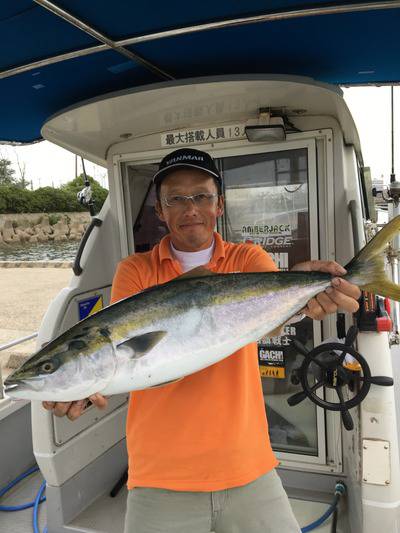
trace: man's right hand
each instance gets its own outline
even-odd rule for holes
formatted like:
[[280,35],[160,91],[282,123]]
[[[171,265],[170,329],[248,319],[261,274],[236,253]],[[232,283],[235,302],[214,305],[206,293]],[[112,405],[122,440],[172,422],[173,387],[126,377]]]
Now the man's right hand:
[[89,400],[93,404],[100,409],[104,409],[108,406],[108,401],[106,397],[98,393],[90,396],[86,399],[70,402],[52,402],[46,401],[42,402],[43,407],[48,410],[53,412],[54,415],[60,417],[66,416],[72,421],[78,418],[83,412]]

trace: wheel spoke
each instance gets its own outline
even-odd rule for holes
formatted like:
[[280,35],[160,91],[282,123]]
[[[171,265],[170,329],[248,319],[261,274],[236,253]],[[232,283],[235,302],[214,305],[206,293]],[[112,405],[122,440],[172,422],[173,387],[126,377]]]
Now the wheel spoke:
[[305,346],[296,339],[293,339],[292,343],[295,347],[302,355],[306,356],[310,353],[309,352]]
[[313,358],[312,361],[314,363],[321,368],[325,370],[330,370],[330,367],[328,363],[324,363],[317,359],[318,358]]
[[353,325],[353,326],[350,327],[347,333],[345,340],[345,345],[350,346],[352,346],[357,336],[358,332],[358,331],[357,327]]
[[326,384],[326,382],[325,380],[321,380],[316,383],[310,388],[310,392],[313,392],[320,388]]
[[344,361],[347,351],[345,349],[340,355],[338,361],[338,365],[342,365]]
[[335,389],[337,394],[339,398],[340,403],[343,409],[346,409],[345,402],[342,391],[342,389],[340,386],[336,386]]

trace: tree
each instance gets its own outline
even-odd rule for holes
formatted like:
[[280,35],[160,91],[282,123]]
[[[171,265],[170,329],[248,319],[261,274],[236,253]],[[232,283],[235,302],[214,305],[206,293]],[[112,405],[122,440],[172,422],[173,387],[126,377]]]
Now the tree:
[[1,156],[0,161],[0,185],[6,186],[15,185],[16,183],[16,179],[14,176],[15,172],[13,168],[11,166],[11,161]]
[[32,190],[32,182],[29,182],[26,178],[26,165],[25,161],[21,161],[18,154],[17,150],[14,148],[14,153],[20,175],[20,179],[16,182],[17,187],[23,189],[27,189],[30,184]]

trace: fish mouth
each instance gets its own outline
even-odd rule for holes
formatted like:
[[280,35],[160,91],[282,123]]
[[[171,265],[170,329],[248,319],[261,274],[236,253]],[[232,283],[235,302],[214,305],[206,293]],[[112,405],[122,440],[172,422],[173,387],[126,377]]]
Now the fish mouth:
[[6,382],[4,385],[4,391],[6,392],[11,390],[15,390],[19,388],[20,386],[20,384],[18,383],[13,383],[7,384]]
[[3,385],[3,389],[5,394],[10,396],[11,398],[15,392],[19,392],[25,388],[18,382],[9,382],[5,381]]
[[19,392],[23,390],[33,390],[35,391],[43,389],[44,385],[44,382],[38,383],[39,378],[30,378],[28,379],[15,381],[17,380],[7,379],[5,380],[3,385],[4,391],[7,394],[9,391],[11,394],[15,392]]

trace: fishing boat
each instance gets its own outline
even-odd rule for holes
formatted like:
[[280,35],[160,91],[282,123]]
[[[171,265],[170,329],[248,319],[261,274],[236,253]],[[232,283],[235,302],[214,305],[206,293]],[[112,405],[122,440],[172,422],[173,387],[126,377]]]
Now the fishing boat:
[[[140,4],[121,0],[89,2],[66,0],[3,0],[0,55],[1,141],[7,143],[32,143],[45,139],[108,169],[109,195],[99,214],[93,211],[91,223],[80,245],[69,284],[57,295],[44,316],[36,342],[39,348],[89,314],[109,304],[113,274],[119,261],[127,255],[151,249],[168,231],[154,214],[155,194],[152,178],[160,160],[173,149],[191,146],[211,153],[223,177],[226,209],[216,228],[227,241],[258,243],[267,249],[282,270],[309,259],[335,260],[344,266],[380,228],[368,169],[364,165],[360,139],[340,86],[396,84],[400,81],[399,50],[400,1],[291,1],[203,2],[195,7],[183,2]],[[285,327],[282,335],[259,340],[259,363],[272,444],[280,463],[279,472],[302,531],[353,533],[400,532],[399,401],[399,318],[398,305],[364,292],[359,312],[354,316],[340,312],[319,322],[307,318]],[[123,533],[126,494],[124,479],[126,470],[125,427],[127,395],[112,396],[105,412],[89,405],[77,421],[54,417],[37,402],[14,402],[6,397],[0,400],[0,488],[8,488],[31,467],[41,469],[23,480],[25,493],[33,501],[42,480],[47,502],[40,504],[40,525],[50,533]],[[31,532],[31,516],[27,510],[16,513],[0,513],[0,532]],[[386,197],[391,216],[398,213],[400,186],[393,175]],[[398,282],[398,238],[387,253],[394,281]],[[0,506],[11,503],[13,493],[1,491]]]

